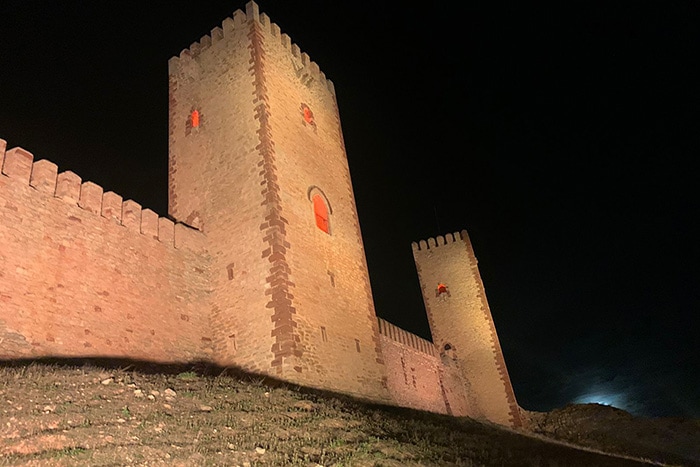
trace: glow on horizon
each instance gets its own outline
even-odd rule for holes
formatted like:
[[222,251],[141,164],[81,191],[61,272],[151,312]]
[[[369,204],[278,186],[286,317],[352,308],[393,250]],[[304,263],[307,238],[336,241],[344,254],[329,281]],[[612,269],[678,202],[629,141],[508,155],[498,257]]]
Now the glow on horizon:
[[600,391],[594,391],[596,392],[585,393],[574,399],[573,403],[580,404],[594,403],[609,406],[623,410],[628,411],[627,402],[627,398],[625,394]]

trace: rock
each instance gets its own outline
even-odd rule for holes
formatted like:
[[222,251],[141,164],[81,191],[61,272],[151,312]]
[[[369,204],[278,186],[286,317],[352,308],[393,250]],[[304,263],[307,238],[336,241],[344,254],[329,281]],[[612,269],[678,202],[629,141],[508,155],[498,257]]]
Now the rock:
[[155,400],[155,396],[150,394],[147,397],[148,399],[152,401]]
[[315,407],[313,403],[306,401],[301,400],[294,404],[294,407],[300,410],[305,411],[313,411]]
[[103,379],[101,382],[102,385],[107,385],[111,384],[114,380],[114,379],[110,377],[111,378]]
[[151,390],[149,394],[153,396],[156,397],[160,396],[160,392],[156,390]]
[[164,395],[167,397],[176,397],[177,395],[177,393],[173,390],[169,388],[164,391]]
[[137,389],[135,390],[134,391],[134,396],[137,397],[144,397],[143,391],[141,389]]
[[210,412],[214,409],[210,406],[205,405],[201,405],[199,408],[200,411],[205,412]]
[[255,449],[256,453],[260,455],[265,454],[266,450],[265,448],[260,447],[256,447]]

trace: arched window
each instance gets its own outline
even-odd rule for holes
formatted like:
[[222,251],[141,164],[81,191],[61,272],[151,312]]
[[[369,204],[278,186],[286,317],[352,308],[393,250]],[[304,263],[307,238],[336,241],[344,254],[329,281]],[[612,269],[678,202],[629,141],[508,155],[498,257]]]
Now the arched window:
[[315,218],[316,226],[324,232],[328,234],[330,233],[329,216],[328,212],[328,208],[323,197],[318,194],[315,194],[312,199]]

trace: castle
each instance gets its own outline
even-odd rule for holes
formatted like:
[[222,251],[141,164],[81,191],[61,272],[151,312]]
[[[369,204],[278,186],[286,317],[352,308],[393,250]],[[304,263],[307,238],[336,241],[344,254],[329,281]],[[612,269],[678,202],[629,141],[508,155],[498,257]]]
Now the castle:
[[270,376],[305,386],[341,392],[368,400],[459,416],[470,416],[509,426],[521,426],[521,419],[469,238],[464,231],[421,241],[412,245],[434,344],[376,317],[333,85],[298,46],[252,2],[169,62],[169,217],[164,217],[76,175],[19,148],[7,149],[3,139],[0,145],[0,360],[48,357],[88,357],[131,358],[166,363],[209,362]]

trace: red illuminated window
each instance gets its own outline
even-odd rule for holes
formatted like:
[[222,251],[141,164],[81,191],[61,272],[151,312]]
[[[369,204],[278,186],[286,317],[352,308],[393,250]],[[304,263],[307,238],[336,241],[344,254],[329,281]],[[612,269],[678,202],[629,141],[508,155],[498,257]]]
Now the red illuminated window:
[[200,124],[200,114],[198,110],[193,110],[191,113],[191,127],[194,128],[198,128]]
[[316,224],[318,228],[326,233],[330,233],[328,209],[326,204],[324,200],[320,195],[315,194],[312,199],[315,218]]
[[304,107],[303,111],[304,115],[304,118],[307,123],[312,124],[314,123],[314,119],[313,112],[308,107]]

